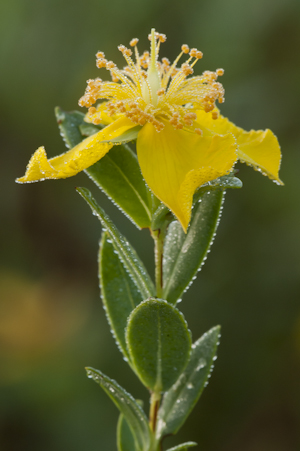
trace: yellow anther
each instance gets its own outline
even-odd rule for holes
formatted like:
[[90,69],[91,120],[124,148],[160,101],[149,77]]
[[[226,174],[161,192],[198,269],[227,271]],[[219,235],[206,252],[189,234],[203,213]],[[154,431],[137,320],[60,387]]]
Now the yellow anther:
[[182,71],[185,74],[183,75],[189,76],[187,75],[193,74],[194,71],[193,70],[191,66],[187,63],[183,63],[181,67]]
[[224,73],[224,69],[220,68],[216,70],[216,72],[218,76],[222,76]]
[[201,51],[197,51],[196,53],[196,57],[197,59],[201,59],[203,57],[203,53]]
[[101,58],[105,58],[105,56],[104,52],[99,52],[101,51],[97,52],[96,56],[98,59]]
[[96,64],[98,68],[102,68],[107,66],[107,60],[103,58],[99,58],[96,63]]
[[203,133],[201,129],[197,128],[194,130],[199,136],[200,134],[200,137]]
[[158,38],[161,43],[165,42],[167,38],[165,34],[158,34]]
[[162,88],[157,91],[157,95],[160,96],[164,94],[165,93],[165,89],[163,88]]
[[90,107],[88,111],[89,114],[91,115],[95,114],[97,110],[96,109],[95,107]]
[[184,120],[187,121],[185,120],[191,121],[195,120],[197,117],[198,116],[194,113],[188,113],[184,115]]
[[214,108],[214,104],[210,104],[206,103],[208,104],[204,104],[204,111],[208,113],[209,112],[211,112]]
[[216,120],[217,118],[218,120],[219,115],[220,114],[216,111],[213,111],[212,114],[212,119]]
[[139,39],[137,38],[133,38],[130,42],[130,46],[134,47],[135,46],[136,46],[139,41]]
[[162,57],[162,61],[163,65],[168,66],[166,67],[170,66],[170,62],[168,58],[164,57],[163,59]]
[[190,50],[188,46],[189,45],[183,44],[181,47],[182,52],[186,54],[188,54]]
[[93,122],[93,124],[97,125],[101,123],[101,122],[100,118],[94,118],[92,122]]
[[108,70],[115,68],[116,66],[115,62],[114,64],[113,61],[108,61],[106,64],[107,69],[110,69]]
[[189,53],[191,57],[196,57],[197,53],[198,50],[196,48],[192,48],[190,51],[190,53]]
[[218,100],[219,103],[224,103],[225,101],[224,97],[219,97]]

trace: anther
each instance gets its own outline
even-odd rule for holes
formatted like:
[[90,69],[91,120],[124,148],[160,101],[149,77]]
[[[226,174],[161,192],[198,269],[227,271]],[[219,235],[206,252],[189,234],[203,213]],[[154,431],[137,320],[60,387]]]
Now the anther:
[[134,47],[135,46],[136,46],[139,41],[139,39],[137,38],[133,38],[130,42],[130,46]]
[[116,64],[112,62],[114,61],[108,61],[106,64],[106,68],[108,69],[112,69],[116,67]]
[[95,114],[97,110],[96,109],[95,107],[90,107],[88,111],[89,114],[91,115]]
[[186,54],[188,54],[190,50],[188,46],[189,45],[183,44],[181,47],[182,52]]
[[103,58],[99,58],[96,63],[96,64],[98,68],[102,68],[107,66],[107,60]]
[[160,96],[164,94],[165,93],[165,89],[163,88],[162,88],[157,91],[157,95]]
[[203,53],[201,51],[197,51],[196,53],[196,57],[197,59],[201,59],[203,57]]
[[216,70],[216,72],[218,76],[222,76],[224,73],[224,69],[220,68]]
[[196,48],[192,48],[190,51],[190,53],[189,53],[191,57],[196,57],[197,53],[198,50]]
[[168,58],[164,57],[163,59],[162,57],[162,63],[166,66],[170,66],[170,62]]
[[101,58],[105,58],[105,56],[104,52],[99,52],[101,51],[97,52],[96,56],[98,59]]
[[220,114],[216,111],[213,111],[212,114],[212,119],[216,120],[217,118],[218,120],[219,115]]
[[182,71],[185,74],[183,75],[189,76],[187,75],[193,74],[194,71],[193,70],[189,64],[185,63],[183,63],[181,67]]
[[161,43],[165,42],[167,38],[165,34],[158,34],[158,38]]
[[196,131],[194,132],[201,136],[203,133],[201,129],[197,128],[193,131]]

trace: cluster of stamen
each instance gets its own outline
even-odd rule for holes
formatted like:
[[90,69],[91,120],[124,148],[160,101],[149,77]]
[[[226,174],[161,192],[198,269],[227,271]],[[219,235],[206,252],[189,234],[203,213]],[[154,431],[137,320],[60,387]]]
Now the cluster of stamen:
[[[218,113],[215,109],[215,102],[224,103],[224,90],[222,84],[217,82],[217,78],[223,75],[224,69],[218,69],[214,72],[206,71],[200,76],[187,77],[193,74],[196,62],[203,57],[203,53],[195,48],[190,49],[186,44],[182,45],[180,54],[172,65],[167,58],[157,60],[160,44],[166,41],[166,35],[155,32],[148,36],[152,43],[151,55],[147,50],[140,56],[137,47],[138,39],[134,38],[130,42],[131,49],[121,44],[118,48],[128,64],[121,71],[112,61],[108,61],[103,52],[97,52],[96,57],[96,64],[98,68],[105,68],[111,73],[112,81],[104,82],[99,78],[92,80],[88,80],[85,93],[78,104],[89,108],[88,115],[90,120],[96,124],[101,122],[101,113],[104,107],[106,113],[110,116],[123,114],[136,124],[141,126],[148,122],[152,123],[157,131],[161,131],[164,127],[164,122],[168,121],[177,130],[184,129],[191,130],[201,135],[202,133],[195,123],[197,116],[195,111],[201,109],[208,113],[211,112],[213,119],[218,119]],[[187,55],[188,59],[179,67],[176,66],[182,55]],[[151,70],[157,73],[157,81],[153,82],[150,75]],[[93,106],[99,99],[107,101],[97,106]],[[131,58],[134,50],[136,62]],[[156,54],[153,60],[153,47]]]

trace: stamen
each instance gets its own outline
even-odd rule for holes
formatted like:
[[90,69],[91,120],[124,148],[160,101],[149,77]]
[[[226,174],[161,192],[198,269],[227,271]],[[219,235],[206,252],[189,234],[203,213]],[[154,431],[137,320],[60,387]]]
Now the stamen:
[[101,51],[97,52],[96,56],[98,60],[99,59],[101,58],[104,59],[105,57],[105,56],[104,52],[99,52]]
[[[224,75],[224,70],[220,68],[214,72],[206,71],[200,76],[187,77],[194,72],[193,68],[197,61],[203,57],[203,53],[195,48],[190,49],[185,43],[181,47],[181,52],[172,64],[167,57],[158,62],[160,44],[166,41],[166,36],[152,29],[149,38],[151,42],[151,55],[148,50],[140,56],[137,48],[138,38],[133,38],[130,42],[130,47],[134,47],[135,62],[132,58],[132,50],[123,45],[118,46],[128,65],[121,70],[112,62],[106,59],[104,52],[96,52],[97,67],[106,69],[111,73],[112,81],[104,82],[100,79],[88,80],[84,96],[79,100],[79,104],[88,108],[89,119],[95,124],[101,123],[101,111],[105,111],[110,116],[122,114],[129,118],[133,123],[143,126],[146,122],[152,123],[158,133],[163,130],[165,119],[177,130],[186,130],[202,136],[203,132],[194,122],[197,118],[196,111],[200,109],[211,114],[213,119],[217,119],[219,115],[215,108],[216,101],[224,103],[224,90],[222,84],[216,81],[218,77]],[[177,63],[183,55],[187,55],[186,61],[178,68]],[[95,109],[94,105],[98,99],[102,99],[106,102]]]
[[137,38],[133,38],[130,42],[130,46],[134,47],[135,46],[136,46],[139,41],[139,39]]
[[188,54],[190,50],[188,46],[189,45],[183,44],[181,48],[182,52],[186,54]]

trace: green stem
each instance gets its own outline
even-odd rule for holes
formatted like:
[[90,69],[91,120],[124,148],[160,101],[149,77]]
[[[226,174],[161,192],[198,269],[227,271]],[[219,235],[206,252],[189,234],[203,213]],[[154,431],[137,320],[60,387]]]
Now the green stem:
[[160,393],[152,392],[151,395],[150,403],[150,407],[149,420],[150,428],[154,434],[155,434],[157,422],[157,416],[161,398],[161,394]]
[[152,231],[152,236],[154,240],[155,246],[155,273],[156,291],[156,295],[159,299],[160,298],[162,297],[163,289],[163,250],[165,234],[165,230],[161,229],[157,229],[159,230]]

